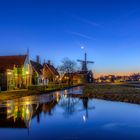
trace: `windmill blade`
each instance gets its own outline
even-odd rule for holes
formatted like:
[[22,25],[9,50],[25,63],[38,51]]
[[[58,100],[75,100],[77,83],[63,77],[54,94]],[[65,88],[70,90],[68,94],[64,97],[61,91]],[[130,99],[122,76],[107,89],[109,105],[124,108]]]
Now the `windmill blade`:
[[78,60],[80,59],[76,60],[79,62],[83,62],[83,60]]
[[[95,106],[91,107],[88,107],[87,110],[91,110],[95,109]],[[77,111],[79,112],[84,111],[86,110],[84,109],[78,109]]]
[[89,107],[88,110],[90,110],[95,109],[95,105],[94,107]]
[[92,64],[96,62],[92,61],[87,61],[87,63],[92,63]]

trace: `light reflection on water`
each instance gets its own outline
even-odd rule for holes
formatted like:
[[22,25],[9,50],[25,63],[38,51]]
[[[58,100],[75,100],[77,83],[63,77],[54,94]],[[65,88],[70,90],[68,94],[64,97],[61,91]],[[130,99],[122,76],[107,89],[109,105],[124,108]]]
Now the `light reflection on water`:
[[24,139],[28,140],[29,139],[60,139],[64,140],[95,139],[140,139],[140,105],[135,105],[123,103],[106,101],[101,100],[84,98],[85,99],[73,98],[72,99],[71,94],[82,94],[82,87],[77,87],[72,89],[61,91],[57,91],[50,94],[23,97],[18,99],[12,100],[8,100],[0,103],[0,133],[1,139],[20,139],[20,140]]

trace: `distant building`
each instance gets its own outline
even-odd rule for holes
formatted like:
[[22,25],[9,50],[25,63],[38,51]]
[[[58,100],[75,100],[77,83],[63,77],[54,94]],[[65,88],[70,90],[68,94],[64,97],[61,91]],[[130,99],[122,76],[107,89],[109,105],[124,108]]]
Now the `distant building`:
[[117,83],[129,81],[139,81],[140,76],[136,74],[137,75],[133,74],[135,75],[127,76],[123,76],[109,75],[102,76],[96,79],[96,82],[99,83]]
[[111,83],[115,82],[116,78],[116,76],[114,75],[104,75],[106,76],[102,76],[96,79],[96,82],[103,83]]
[[130,74],[129,81],[140,81],[140,73],[135,73],[131,75]]
[[28,87],[32,82],[32,70],[28,55],[15,55],[11,56],[0,56],[0,84],[1,90],[10,90],[24,88]]
[[63,77],[62,78],[62,82],[65,83],[76,84],[91,83],[93,82],[93,75],[92,71],[76,71],[78,72],[69,73],[65,73]]

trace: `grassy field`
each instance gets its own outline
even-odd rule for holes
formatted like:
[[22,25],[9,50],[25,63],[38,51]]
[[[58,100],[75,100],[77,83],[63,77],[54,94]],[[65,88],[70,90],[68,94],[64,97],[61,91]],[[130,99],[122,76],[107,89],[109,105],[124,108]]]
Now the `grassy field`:
[[140,89],[119,84],[86,84],[84,88],[83,95],[73,95],[81,98],[89,97],[87,98],[95,98],[108,100],[115,101],[127,102],[131,103],[135,103],[140,104]]

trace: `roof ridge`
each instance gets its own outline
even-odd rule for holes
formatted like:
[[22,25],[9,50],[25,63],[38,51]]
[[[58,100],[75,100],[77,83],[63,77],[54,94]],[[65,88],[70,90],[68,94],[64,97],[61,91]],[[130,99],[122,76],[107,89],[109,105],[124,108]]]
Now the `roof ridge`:
[[23,56],[27,56],[27,54],[22,54],[20,55],[0,55],[0,57],[16,57]]

